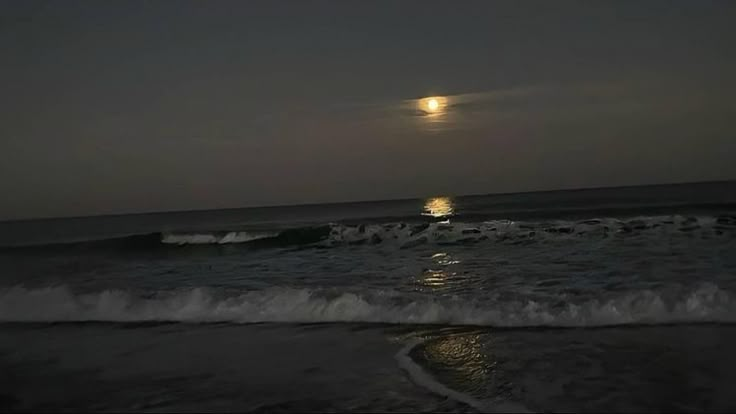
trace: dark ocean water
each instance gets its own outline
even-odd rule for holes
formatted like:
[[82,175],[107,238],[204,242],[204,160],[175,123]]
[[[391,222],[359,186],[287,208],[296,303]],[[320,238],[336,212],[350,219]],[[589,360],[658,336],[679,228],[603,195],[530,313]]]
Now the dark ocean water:
[[736,182],[709,183],[303,206],[0,222],[0,408],[13,410],[178,411],[602,411],[720,411],[735,410],[736,348]]

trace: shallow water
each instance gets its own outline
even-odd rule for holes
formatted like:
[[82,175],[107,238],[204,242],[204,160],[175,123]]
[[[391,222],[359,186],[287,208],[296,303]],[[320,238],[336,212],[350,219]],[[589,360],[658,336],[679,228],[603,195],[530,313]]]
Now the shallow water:
[[733,348],[736,309],[736,186],[733,182],[687,185],[293,207],[48,220],[0,223],[0,373],[1,407],[16,410],[198,411],[203,410],[321,411],[640,411],[720,411],[735,408],[727,390],[735,383],[729,349]]

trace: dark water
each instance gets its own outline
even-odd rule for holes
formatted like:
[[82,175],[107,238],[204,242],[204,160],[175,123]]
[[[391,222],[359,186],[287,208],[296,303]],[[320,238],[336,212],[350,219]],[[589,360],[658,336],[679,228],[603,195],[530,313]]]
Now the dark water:
[[601,411],[720,411],[736,409],[734,350],[736,333],[736,182],[711,183],[324,205],[23,221],[0,224],[0,408],[15,410],[276,411]]

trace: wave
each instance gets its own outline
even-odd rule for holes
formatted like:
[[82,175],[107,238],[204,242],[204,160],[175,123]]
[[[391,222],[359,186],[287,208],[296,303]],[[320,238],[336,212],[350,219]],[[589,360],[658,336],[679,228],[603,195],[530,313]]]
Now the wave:
[[705,284],[674,298],[649,290],[624,293],[606,300],[566,301],[561,298],[547,301],[521,300],[506,300],[496,296],[472,299],[460,297],[435,297],[390,290],[386,291],[343,292],[339,291],[277,288],[229,295],[204,288],[157,293],[153,295],[137,295],[130,291],[112,290],[89,293],[75,293],[63,286],[32,289],[17,286],[0,291],[0,322],[77,322],[94,321],[117,322],[182,322],[195,323],[218,322],[248,323],[269,322],[301,323],[336,322],[489,326],[498,327],[590,327],[641,324],[708,323],[736,323],[736,302],[731,293],[711,284]]
[[275,237],[279,233],[260,233],[240,231],[232,231],[228,232],[202,233],[161,233],[161,243],[166,244],[184,245],[193,244],[218,244],[245,243],[257,240]]
[[684,234],[712,235],[717,236],[736,233],[736,217],[726,216],[689,217],[677,215],[665,216],[639,217],[626,219],[612,218],[602,218],[573,221],[563,220],[540,222],[504,220],[493,220],[476,223],[467,223],[463,222],[451,223],[449,221],[417,224],[399,223],[348,226],[344,225],[333,225],[327,243],[332,245],[341,243],[360,244],[396,243],[402,248],[408,248],[427,243],[434,244],[456,244],[475,243],[484,241],[517,242],[588,237],[593,238],[626,237],[639,235]]
[[559,221],[537,222],[502,220],[494,220],[474,223],[462,222],[451,223],[447,221],[415,223],[400,222],[379,224],[333,224],[322,226],[291,229],[276,233],[231,232],[162,234],[162,243],[183,245],[190,244],[211,244],[248,243],[258,240],[280,245],[292,244],[301,245],[319,243],[324,246],[391,243],[401,248],[409,248],[423,244],[460,244],[487,241],[515,241],[577,238],[584,237],[600,238],[646,234],[655,235],[661,233],[682,233],[719,235],[736,232],[736,217],[727,216],[709,217],[689,217],[677,216],[640,217],[628,219],[606,218],[575,221]]
[[[252,247],[317,246],[328,247],[341,245],[378,244],[392,244],[399,248],[410,248],[424,244],[463,244],[483,242],[495,242],[518,243],[577,238],[599,238],[672,235],[676,234],[707,237],[730,236],[736,235],[736,215],[703,216],[664,215],[627,218],[599,218],[580,220],[532,221],[494,220],[475,222],[436,221],[351,224],[335,223],[270,231],[225,230],[211,231],[183,231],[134,235],[111,239],[76,241],[65,244],[70,245],[86,245],[141,247],[149,248],[153,245],[172,246],[245,244]],[[4,248],[17,248],[40,247],[36,246],[7,246]],[[62,245],[65,243],[53,243],[50,245]]]

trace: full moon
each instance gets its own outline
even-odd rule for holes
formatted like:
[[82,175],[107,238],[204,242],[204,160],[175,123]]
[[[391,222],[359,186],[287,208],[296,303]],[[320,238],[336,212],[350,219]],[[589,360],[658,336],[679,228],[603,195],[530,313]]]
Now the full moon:
[[417,108],[421,111],[426,115],[435,116],[441,115],[445,113],[447,107],[448,101],[447,97],[441,96],[429,96],[417,100]]
[[433,96],[428,96],[415,100],[416,109],[424,116],[431,118],[437,118],[446,113],[448,109],[448,97],[435,95]]

